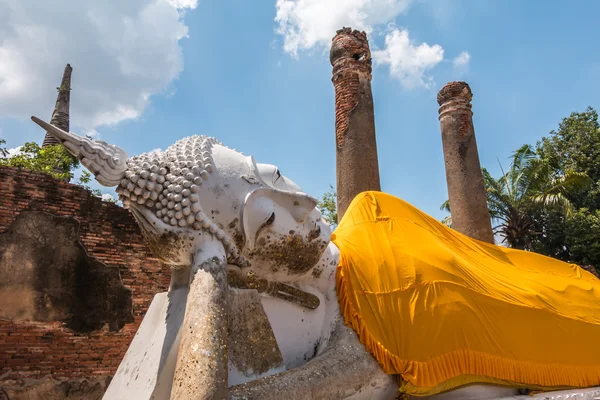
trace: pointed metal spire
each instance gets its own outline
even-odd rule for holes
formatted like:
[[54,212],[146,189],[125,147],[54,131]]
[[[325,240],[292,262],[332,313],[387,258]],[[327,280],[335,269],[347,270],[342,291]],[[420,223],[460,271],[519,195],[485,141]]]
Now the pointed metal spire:
[[[71,79],[72,67],[68,63],[64,70],[64,71],[60,87],[57,88],[58,94],[54,110],[51,119],[50,124],[59,128],[66,132],[69,132],[69,115],[70,101]],[[44,139],[42,146],[43,147],[59,144],[61,142],[49,132],[47,132]]]

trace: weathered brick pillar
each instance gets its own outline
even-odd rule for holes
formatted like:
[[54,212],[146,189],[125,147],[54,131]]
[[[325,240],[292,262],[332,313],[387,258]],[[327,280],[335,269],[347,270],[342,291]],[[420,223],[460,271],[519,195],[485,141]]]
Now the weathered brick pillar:
[[489,213],[487,205],[486,196],[473,126],[471,105],[472,93],[468,84],[464,82],[450,82],[439,91],[437,98],[439,106],[439,117],[441,129],[450,207],[453,228],[460,232],[478,240],[493,243],[493,235]]
[[350,28],[344,28],[339,30],[333,39],[330,54],[330,60],[333,67],[333,75],[332,80],[335,89],[336,135],[336,183],[338,217],[340,221],[350,203],[356,195],[364,191],[372,190],[380,191],[380,180],[375,132],[374,109],[371,88],[371,55],[366,34]]
[[[69,132],[69,117],[70,99],[71,81],[72,67],[68,63],[64,70],[64,71],[60,87],[57,89],[58,93],[57,98],[50,122],[53,125],[65,131]],[[46,133],[42,146],[43,147],[59,144],[59,140],[49,133]]]

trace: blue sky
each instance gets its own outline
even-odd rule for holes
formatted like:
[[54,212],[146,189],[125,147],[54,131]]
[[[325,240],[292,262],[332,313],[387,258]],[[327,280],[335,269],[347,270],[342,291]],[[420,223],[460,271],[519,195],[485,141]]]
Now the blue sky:
[[[349,0],[342,6],[334,0],[323,0],[316,9],[309,0],[250,1],[232,0],[132,0],[129,10],[107,4],[100,9],[91,2],[81,1],[81,15],[93,15],[92,24],[82,20],[79,31],[64,31],[61,15],[50,15],[35,1],[23,0],[23,4],[0,3],[0,49],[0,135],[11,149],[31,140],[41,143],[44,133],[26,118],[33,114],[49,120],[64,64],[72,64],[72,131],[90,133],[124,148],[130,155],[165,147],[182,137],[197,133],[214,136],[225,144],[254,156],[260,162],[273,163],[311,195],[319,196],[335,183],[334,98],[327,44],[342,25],[367,29],[376,64],[372,80],[382,190],[406,200],[440,220],[445,214],[438,209],[447,195],[436,99],[437,91],[450,80],[467,80],[473,91],[474,123],[482,165],[499,174],[498,159],[506,166],[511,152],[524,143],[536,143],[572,111],[582,111],[589,105],[600,108],[600,53],[598,49],[600,1],[579,1],[570,6],[558,1]],[[411,43],[393,47],[390,41],[396,31],[408,33]],[[22,27],[45,33],[28,40]]]

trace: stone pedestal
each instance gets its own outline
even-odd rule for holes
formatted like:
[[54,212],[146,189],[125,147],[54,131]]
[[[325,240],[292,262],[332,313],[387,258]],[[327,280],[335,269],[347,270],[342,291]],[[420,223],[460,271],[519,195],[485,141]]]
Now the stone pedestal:
[[439,113],[449,198],[453,228],[475,239],[491,243],[494,241],[477,147],[474,131],[471,106],[472,94],[470,87],[464,82],[450,82],[439,91],[437,99],[439,106]]
[[375,132],[374,109],[371,88],[371,56],[366,33],[348,28],[340,29],[333,39],[330,54],[330,60],[333,67],[333,75],[332,80],[335,89],[336,137],[336,184],[338,217],[340,221],[348,206],[355,196],[363,191],[380,190],[380,180]]

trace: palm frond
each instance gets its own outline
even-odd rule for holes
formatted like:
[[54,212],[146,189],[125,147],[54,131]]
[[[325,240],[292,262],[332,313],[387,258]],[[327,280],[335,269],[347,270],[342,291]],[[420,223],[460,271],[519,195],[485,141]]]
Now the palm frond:
[[445,200],[440,207],[441,212],[442,211],[445,211],[450,212],[450,207],[449,200]]
[[545,192],[550,194],[559,193],[571,193],[579,190],[588,188],[594,184],[593,180],[585,173],[571,171],[567,171],[564,175],[560,177],[555,179],[551,182],[551,186],[546,189]]
[[506,192],[508,196],[512,197],[511,186],[509,176],[504,170],[499,160],[497,160],[502,174],[501,178],[497,181],[502,188],[501,192]]
[[520,199],[523,195],[522,186],[522,180],[527,176],[526,172],[529,168],[531,163],[536,157],[535,153],[532,147],[526,144],[522,146],[513,153],[513,159],[507,175],[509,179],[512,197]]
[[554,208],[560,210],[564,215],[568,217],[572,215],[573,208],[571,203],[569,199],[565,197],[562,193],[557,193],[555,194],[549,194],[533,196],[531,199],[534,204],[543,206],[546,208]]

